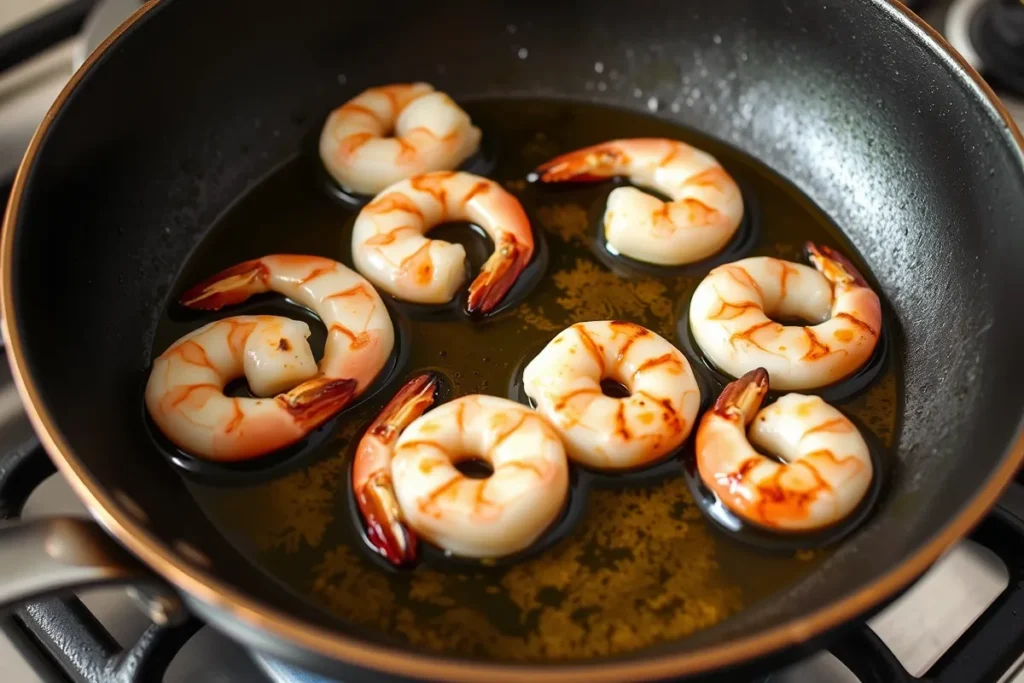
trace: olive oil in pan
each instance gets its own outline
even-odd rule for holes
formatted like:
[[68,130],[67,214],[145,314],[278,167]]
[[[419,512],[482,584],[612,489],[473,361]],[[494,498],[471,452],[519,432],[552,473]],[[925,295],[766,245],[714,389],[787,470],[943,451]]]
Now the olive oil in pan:
[[[771,255],[803,262],[802,244],[809,239],[842,249],[871,277],[828,218],[788,183],[751,158],[692,131],[655,118],[597,106],[537,100],[465,102],[465,107],[495,150],[489,175],[520,198],[534,225],[540,253],[503,312],[483,322],[469,322],[456,307],[393,306],[403,353],[391,378],[288,457],[221,473],[218,482],[186,474],[195,496],[231,541],[285,585],[366,633],[427,651],[516,660],[575,659],[627,652],[704,629],[808,574],[828,554],[827,550],[767,551],[738,540],[706,520],[690,493],[677,457],[645,472],[609,477],[574,470],[573,487],[565,514],[534,552],[496,565],[456,561],[428,548],[416,568],[394,572],[369,552],[361,536],[349,486],[353,443],[405,376],[428,367],[444,375],[446,398],[478,392],[522,399],[516,380],[525,362],[566,325],[585,320],[624,319],[649,327],[686,350],[678,334],[679,315],[709,264],[680,269],[648,268],[601,256],[597,222],[613,182],[555,187],[532,185],[525,178],[539,164],[560,153],[613,138],[650,136],[682,139],[715,155],[743,188],[748,218],[726,256]],[[179,291],[230,264],[276,252],[318,254],[351,264],[349,234],[358,208],[325,191],[313,157],[303,153],[257,184],[220,219],[180,274]],[[890,352],[866,388],[835,403],[869,430],[888,461],[899,426],[902,384],[899,357]],[[171,309],[160,323],[155,352],[211,318]],[[220,314],[261,311],[288,314],[312,322],[314,348],[323,347],[323,328],[307,313],[269,296]],[[434,234],[466,244],[475,273],[491,248],[486,239],[466,226],[442,226]],[[707,406],[721,386],[688,349],[690,364],[699,372]]]

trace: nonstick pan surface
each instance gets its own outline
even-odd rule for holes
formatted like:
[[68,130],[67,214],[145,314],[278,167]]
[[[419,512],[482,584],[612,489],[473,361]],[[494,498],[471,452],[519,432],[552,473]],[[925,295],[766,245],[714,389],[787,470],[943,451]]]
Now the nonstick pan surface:
[[[3,313],[12,366],[31,417],[52,457],[103,526],[159,575],[177,587],[195,613],[254,647],[336,675],[351,674],[350,666],[408,676],[497,680],[572,676],[604,681],[699,674],[748,661],[804,642],[876,607],[913,579],[984,514],[1020,463],[1024,373],[1016,354],[1024,329],[1016,310],[1024,282],[1024,160],[1020,134],[977,76],[899,5],[880,1],[834,5],[806,0],[637,3],[588,2],[584,12],[554,2],[399,4],[386,8],[313,0],[291,2],[167,0],[147,5],[95,55],[65,90],[33,141],[12,193],[3,244]],[[903,361],[905,406],[894,471],[873,516],[813,574],[707,630],[651,649],[610,659],[521,667],[431,656],[383,647],[358,629],[331,618],[263,573],[228,542],[198,506],[168,461],[156,455],[139,418],[138,382],[146,375],[156,322],[182,265],[214,219],[255,181],[299,149],[323,113],[366,86],[421,79],[455,97],[550,97],[595,102],[675,120],[751,154],[793,183],[839,226],[873,272],[897,322],[895,343]],[[594,88],[596,62],[620,77]],[[686,91],[685,108],[658,108]]]

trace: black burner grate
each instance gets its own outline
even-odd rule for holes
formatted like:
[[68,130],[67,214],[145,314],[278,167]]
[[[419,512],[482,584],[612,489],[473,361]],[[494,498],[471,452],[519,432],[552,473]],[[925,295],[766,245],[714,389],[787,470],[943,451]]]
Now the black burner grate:
[[1015,480],[1008,488],[992,511],[971,534],[971,539],[990,550],[1005,563],[1009,576],[1008,586],[957,641],[944,654],[922,678],[911,676],[883,642],[866,624],[859,625],[827,648],[864,683],[996,683],[1024,652],[1024,485]]

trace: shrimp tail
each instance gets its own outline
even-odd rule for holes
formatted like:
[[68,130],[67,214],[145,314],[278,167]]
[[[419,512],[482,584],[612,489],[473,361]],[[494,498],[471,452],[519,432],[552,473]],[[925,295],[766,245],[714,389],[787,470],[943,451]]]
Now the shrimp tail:
[[335,379],[319,376],[303,383],[277,398],[303,429],[312,429],[320,425],[343,408],[355,397],[358,383],[354,378]]
[[765,368],[758,368],[745,374],[725,387],[714,404],[713,411],[720,416],[730,420],[741,420],[745,426],[751,422],[760,407],[769,387],[769,376]]
[[558,156],[535,169],[537,175],[542,182],[594,182],[621,174],[630,160],[622,149],[611,143],[605,143],[584,148]]
[[433,404],[435,391],[438,385],[438,376],[432,372],[425,372],[406,382],[382,411],[367,430],[386,443],[392,443],[403,430],[413,421],[420,416]]
[[226,306],[240,303],[253,295],[269,291],[270,271],[260,258],[235,265],[214,275],[185,292],[179,299],[180,304],[189,308],[199,310],[218,310]]
[[371,546],[395,566],[407,565],[416,559],[417,552],[417,537],[403,522],[397,513],[399,509],[389,474],[380,471],[366,483],[357,498],[358,505],[365,521],[367,538]]
[[469,287],[467,310],[470,314],[488,314],[500,303],[527,265],[532,254],[531,250],[517,241],[513,236],[507,236],[483,265],[479,274]]
[[[366,524],[367,537],[371,545],[392,564],[399,566],[412,562],[416,558],[417,538],[403,522],[388,470],[381,470],[372,475],[357,493],[357,502]],[[367,435],[375,438],[389,448],[405,428],[426,411],[434,402],[438,379],[434,373],[428,372],[414,377],[401,388],[367,430]]]
[[809,259],[818,271],[834,284],[850,284],[867,287],[866,281],[850,260],[836,250],[824,245],[817,245],[809,241],[804,245]]

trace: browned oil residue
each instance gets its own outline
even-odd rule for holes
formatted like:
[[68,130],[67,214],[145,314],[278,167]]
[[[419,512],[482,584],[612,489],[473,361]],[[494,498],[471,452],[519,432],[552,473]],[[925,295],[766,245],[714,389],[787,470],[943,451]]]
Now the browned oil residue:
[[[592,490],[581,522],[543,553],[509,566],[452,567],[426,562],[407,572],[389,572],[371,562],[352,522],[347,484],[354,441],[391,396],[383,395],[357,405],[338,429],[333,441],[265,482],[235,486],[191,485],[195,495],[230,542],[298,594],[366,633],[395,639],[421,651],[520,661],[566,660],[625,653],[688,636],[807,576],[829,553],[807,550],[783,556],[752,549],[712,529],[696,506],[680,476],[641,486]],[[714,154],[745,189],[759,216],[760,238],[750,255],[769,255],[802,262],[801,247],[807,239],[847,249],[846,242],[826,217],[786,182],[748,156],[665,120],[590,105],[517,100],[464,103],[477,125],[502,143],[492,177],[520,198],[549,251],[549,264],[538,285],[509,312],[483,323],[422,317],[409,320],[406,330],[413,340],[406,372],[428,367],[444,373],[451,381],[453,397],[477,392],[506,396],[512,376],[529,349],[537,349],[570,323],[589,320],[622,320],[642,325],[676,343],[676,317],[699,278],[615,273],[594,254],[597,217],[612,183],[552,190],[523,182],[527,172],[557,154],[612,138],[648,136],[680,138]],[[349,234],[357,210],[329,198],[316,184],[309,159],[300,156],[259,183],[220,220],[182,273],[182,289],[231,264],[270,253],[308,253],[337,259],[351,266]],[[898,431],[902,386],[897,359],[892,359],[866,392],[838,406],[860,420],[888,448]],[[488,254],[482,239],[466,228],[439,227],[436,236],[466,244],[474,274]],[[164,318],[156,342],[174,340],[197,325]],[[324,331],[313,318],[296,310],[314,328],[313,347],[323,344]],[[867,268],[854,256],[855,265],[871,279]]]

